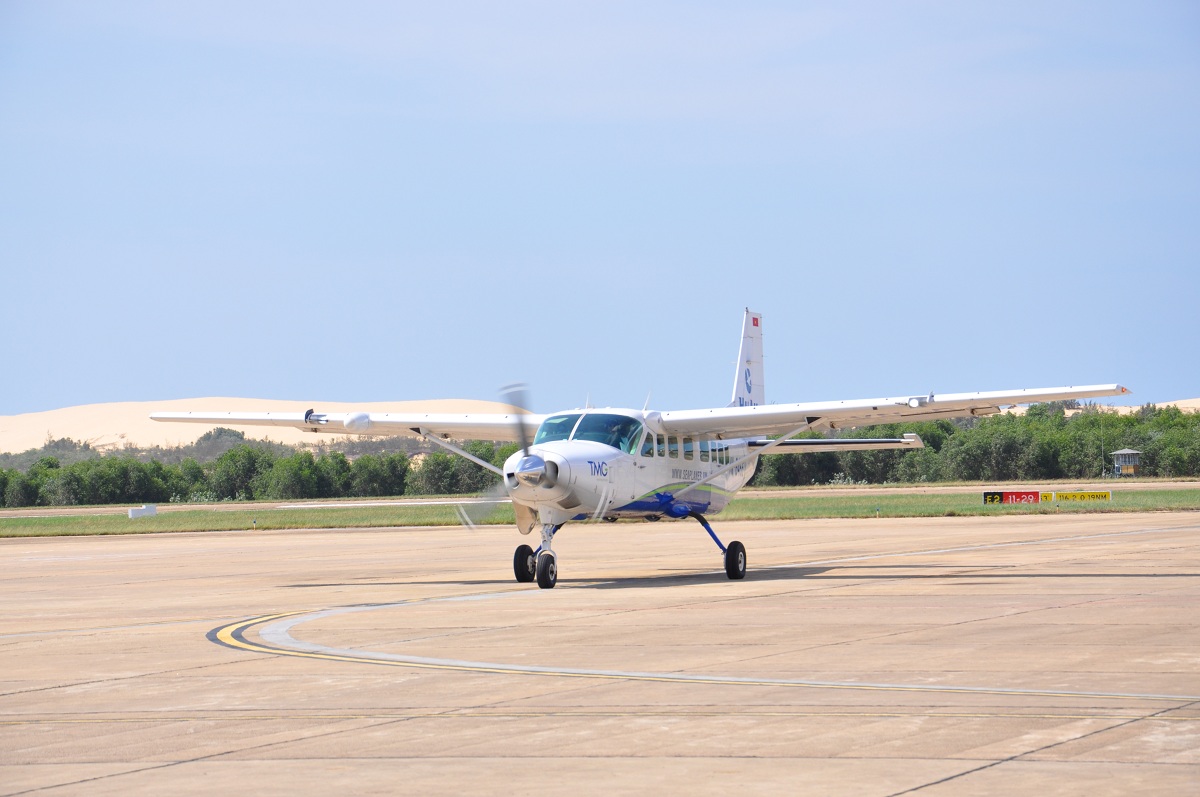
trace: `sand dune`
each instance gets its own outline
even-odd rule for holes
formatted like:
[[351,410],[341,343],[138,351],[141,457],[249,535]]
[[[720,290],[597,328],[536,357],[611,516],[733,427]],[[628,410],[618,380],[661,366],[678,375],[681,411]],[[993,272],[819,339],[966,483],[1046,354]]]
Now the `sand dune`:
[[[228,398],[200,398],[163,401],[95,404],[34,413],[0,417],[0,452],[16,453],[40,447],[49,439],[67,438],[88,443],[99,450],[114,450],[128,445],[142,447],[162,446],[167,447],[190,444],[215,427],[198,424],[161,423],[150,420],[149,413],[157,411],[267,411],[302,412],[310,408],[325,412],[375,411],[380,412],[459,412],[502,413],[510,409],[507,405],[489,401],[449,399],[420,401],[365,403],[323,402]],[[289,444],[312,443],[327,439],[333,435],[316,434],[285,428],[239,427],[249,438],[270,440]],[[1200,411],[1200,398],[1163,403],[1173,404],[1186,411]],[[1117,411],[1134,412],[1139,407],[1114,407]]]
[[[67,438],[88,443],[101,450],[119,449],[127,445],[142,447],[160,446],[169,447],[191,443],[215,427],[200,424],[155,422],[148,417],[155,411],[268,411],[301,412],[314,407],[320,412],[374,411],[379,412],[489,413],[509,411],[509,406],[497,402],[470,400],[441,400],[365,403],[325,402],[230,398],[198,398],[162,401],[95,404],[20,415],[0,416],[0,451],[14,453],[40,447],[49,439]],[[288,428],[237,427],[249,438],[270,440],[289,444],[312,443],[330,439],[333,435],[315,434]]]
[[[1184,411],[1200,411],[1200,398],[1162,403],[1160,406],[1169,406],[1173,405]],[[1131,411],[1135,411],[1141,407],[1128,408]]]
[[[1187,399],[1183,400],[1163,402],[1156,405],[1160,407],[1175,406],[1185,412],[1200,412],[1200,399]],[[1130,414],[1141,410],[1141,405],[1135,406],[1119,406],[1105,407],[1106,410],[1112,410],[1122,414]],[[1019,406],[1010,408],[1004,411],[1017,415],[1022,415],[1027,410],[1027,406]],[[1069,417],[1083,410],[1067,410],[1065,414]]]

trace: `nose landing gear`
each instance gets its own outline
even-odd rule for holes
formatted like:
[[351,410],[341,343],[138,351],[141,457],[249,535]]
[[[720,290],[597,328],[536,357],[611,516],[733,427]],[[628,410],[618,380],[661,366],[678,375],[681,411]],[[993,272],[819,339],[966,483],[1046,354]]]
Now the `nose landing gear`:
[[545,524],[542,528],[542,545],[535,551],[528,545],[519,545],[514,554],[514,574],[518,582],[527,583],[536,580],[540,589],[553,589],[557,582],[557,569],[556,556],[551,548],[552,538],[562,525]]
[[516,549],[513,564],[515,576],[517,581],[523,583],[532,582],[536,575],[536,561],[533,550],[530,546],[523,544]]
[[557,577],[556,557],[554,553],[550,551],[544,551],[538,555],[537,566],[537,581],[540,588],[545,589],[551,589],[556,585]]

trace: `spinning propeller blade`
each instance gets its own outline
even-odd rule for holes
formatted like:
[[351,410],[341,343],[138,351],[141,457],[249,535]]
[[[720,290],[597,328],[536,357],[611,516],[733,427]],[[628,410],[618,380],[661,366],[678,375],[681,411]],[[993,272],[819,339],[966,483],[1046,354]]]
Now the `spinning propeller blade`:
[[[484,496],[477,500],[465,501],[457,506],[457,512],[464,525],[470,528],[477,527],[493,516],[498,508],[504,504],[511,503],[507,490],[502,482],[492,487]],[[528,425],[524,417],[529,410],[528,393],[527,385],[523,383],[514,383],[501,388],[500,395],[504,402],[520,410],[514,414],[518,428],[518,440],[523,457],[528,455],[528,450],[531,442]]]
[[518,408],[524,412],[515,413],[518,426],[519,443],[523,456],[527,456],[530,442],[528,426],[523,415],[529,411],[528,388],[524,383],[514,383],[500,389],[501,396],[505,403]]
[[456,508],[459,518],[465,526],[473,529],[481,525],[490,525],[486,522],[494,515],[500,507],[511,502],[503,483],[498,483],[491,488],[480,498],[459,503]]

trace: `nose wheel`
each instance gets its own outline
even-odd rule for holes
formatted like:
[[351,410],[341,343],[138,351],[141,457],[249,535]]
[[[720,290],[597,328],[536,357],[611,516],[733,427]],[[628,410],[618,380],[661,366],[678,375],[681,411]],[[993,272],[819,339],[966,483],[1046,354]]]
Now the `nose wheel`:
[[561,525],[545,524],[542,528],[542,545],[536,550],[525,544],[518,546],[514,552],[513,567],[516,581],[522,583],[537,581],[538,586],[543,589],[553,589],[557,582],[557,565],[556,556],[551,549],[552,538]]
[[543,589],[552,589],[556,585],[557,579],[556,557],[552,552],[544,551],[538,556],[536,570],[536,578],[539,587]]
[[553,589],[557,582],[557,567],[555,553],[548,551],[542,551],[536,555],[531,547],[527,545],[521,545],[515,551],[513,564],[515,577],[518,582],[525,583],[532,582],[536,579],[539,587],[543,589]]
[[533,550],[529,545],[521,545],[515,551],[513,564],[515,577],[518,582],[525,583],[531,582],[535,579],[537,566]]

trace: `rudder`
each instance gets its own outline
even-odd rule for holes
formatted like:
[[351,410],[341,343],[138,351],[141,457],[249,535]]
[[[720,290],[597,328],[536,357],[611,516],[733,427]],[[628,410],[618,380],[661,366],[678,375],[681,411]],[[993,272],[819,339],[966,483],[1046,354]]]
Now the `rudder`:
[[734,379],[733,396],[729,406],[752,406],[765,404],[765,398],[763,370],[762,316],[746,308],[744,317],[742,337]]

